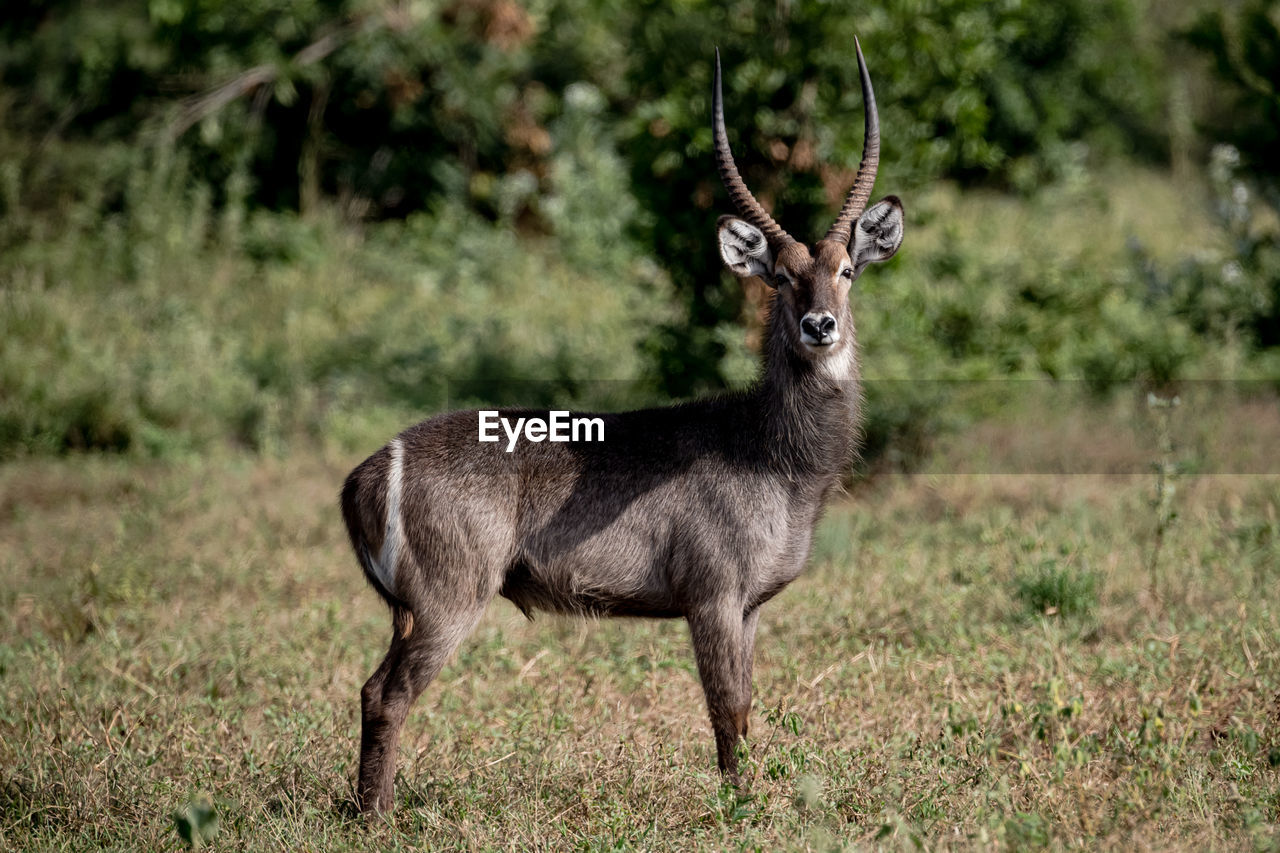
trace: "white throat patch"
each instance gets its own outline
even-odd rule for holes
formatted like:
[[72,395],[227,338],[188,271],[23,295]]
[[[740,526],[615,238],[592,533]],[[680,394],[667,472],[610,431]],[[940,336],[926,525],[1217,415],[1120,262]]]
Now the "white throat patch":
[[855,354],[852,342],[845,342],[839,351],[820,361],[818,365],[819,371],[828,378],[837,381],[846,381],[853,378],[853,371],[855,364]]

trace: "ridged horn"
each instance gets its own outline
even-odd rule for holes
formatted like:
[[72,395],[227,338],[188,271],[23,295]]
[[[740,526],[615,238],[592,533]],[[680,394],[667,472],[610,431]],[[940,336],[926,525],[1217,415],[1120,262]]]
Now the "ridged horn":
[[870,78],[858,40],[855,35],[855,48],[860,76],[865,115],[863,154],[854,183],[836,220],[826,235],[826,239],[848,244],[851,237],[852,224],[864,211],[868,203],[877,172],[880,153],[880,138],[878,112]]
[[746,220],[761,230],[770,246],[794,242],[793,238],[767,213],[746,186],[736,166],[728,143],[723,111],[720,58],[718,46],[715,53],[716,58],[713,95],[713,132],[716,163],[722,182],[740,215]]

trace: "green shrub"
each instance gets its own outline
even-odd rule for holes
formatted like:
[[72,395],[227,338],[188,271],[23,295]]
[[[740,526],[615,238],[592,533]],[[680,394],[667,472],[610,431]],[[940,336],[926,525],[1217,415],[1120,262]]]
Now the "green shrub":
[[[860,153],[862,113],[851,37],[861,36],[877,83],[884,134],[882,190],[905,193],[910,235],[903,253],[859,282],[853,296],[867,379],[866,467],[916,468],[938,438],[990,403],[956,402],[955,385],[1014,378],[1083,379],[1099,392],[1133,380],[1159,386],[1280,341],[1280,254],[1256,217],[1221,220],[1229,247],[1173,265],[1137,243],[1129,255],[1081,241],[1065,249],[1057,229],[1075,211],[1129,229],[1108,205],[1127,190],[1091,176],[1092,161],[1119,152],[1161,155],[1164,79],[1154,72],[1151,23],[1137,19],[1133,0],[996,5],[950,0],[850,14],[840,5],[806,0],[781,6],[555,1],[529,6],[498,0],[385,7],[304,0],[169,0],[148,4],[56,4],[0,22],[0,302],[0,454],[95,449],[165,454],[228,441],[268,451],[295,436],[340,436],[345,444],[440,408],[481,402],[621,407],[704,392],[748,380],[757,364],[742,330],[742,286],[724,272],[714,246],[714,218],[727,207],[713,170],[707,119],[712,45],[723,50],[731,136],[748,181],[799,237],[821,233]],[[953,183],[913,191],[940,176],[1018,189],[1020,228],[991,226],[983,196],[954,201]],[[253,71],[240,96],[201,113],[189,98]],[[1225,200],[1254,185],[1234,172],[1218,189]]]
[[1210,175],[1215,197],[1214,211],[1226,248],[1194,254],[1165,274],[1155,264],[1147,264],[1151,289],[1166,295],[1174,310],[1201,336],[1220,341],[1242,337],[1251,349],[1268,349],[1280,346],[1280,231],[1276,227],[1275,216],[1280,213],[1280,196],[1266,202],[1268,186],[1265,178],[1256,178],[1243,171],[1239,151],[1224,144],[1213,150]]
[[[884,188],[900,192],[947,174],[968,182],[997,182],[1026,190],[1080,167],[1077,140],[1089,139],[1097,150],[1163,156],[1164,78],[1134,0],[993,4],[972,0],[937,0],[852,13],[840,4],[807,0],[780,5],[558,0],[530,5],[501,0],[469,0],[445,4],[370,4],[340,0],[167,0],[149,3],[46,4],[38,14],[12,15],[0,27],[0,113],[28,153],[53,138],[80,144],[74,163],[53,168],[57,180],[25,181],[27,209],[57,208],[64,192],[112,209],[127,191],[131,147],[175,137],[195,179],[212,190],[206,205],[312,211],[327,197],[361,217],[396,218],[450,204],[591,250],[595,220],[664,268],[680,299],[680,310],[653,331],[645,349],[668,394],[679,396],[722,385],[735,359],[727,334],[742,308],[739,287],[723,276],[709,236],[725,202],[711,167],[708,98],[713,47],[724,51],[731,132],[748,180],[800,237],[822,232],[861,150],[861,105],[852,37],[860,35],[876,79],[884,128]],[[244,249],[262,261],[264,250],[306,251],[249,231]],[[27,153],[23,169],[48,158]]]
[[[658,269],[615,240],[590,259],[541,240],[524,239],[458,205],[357,231],[333,217],[256,212],[214,220],[181,160],[160,155],[153,163],[140,163],[118,213],[76,211],[56,236],[0,245],[0,456],[64,450],[122,450],[159,455],[232,442],[268,451],[297,436],[336,436],[362,447],[386,438],[385,428],[444,408],[483,402],[625,406],[654,399],[642,349],[652,325],[674,318],[668,284]],[[42,216],[21,210],[30,234],[46,228]],[[596,233],[607,236],[608,223],[595,222]],[[587,215],[567,202],[568,215]]]
[[1023,571],[1014,578],[1013,589],[1015,598],[1022,603],[1028,612],[1035,615],[1059,614],[1065,617],[1085,616],[1094,612],[1098,603],[1098,591],[1099,579],[1096,573],[1061,564],[1056,558],[1044,558],[1037,566]]

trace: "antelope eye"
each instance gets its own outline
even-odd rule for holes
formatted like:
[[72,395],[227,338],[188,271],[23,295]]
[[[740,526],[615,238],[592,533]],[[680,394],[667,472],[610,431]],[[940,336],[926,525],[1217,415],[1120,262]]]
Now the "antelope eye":
[[774,284],[779,287],[790,283],[790,279],[784,274],[779,273],[774,275]]
[[847,267],[841,271],[840,276],[846,279],[851,279],[853,272],[851,268]]

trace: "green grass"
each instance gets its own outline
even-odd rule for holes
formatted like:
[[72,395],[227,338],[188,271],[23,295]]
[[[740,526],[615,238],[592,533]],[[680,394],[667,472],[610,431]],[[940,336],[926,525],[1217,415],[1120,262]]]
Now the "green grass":
[[1026,606],[1032,614],[1079,616],[1087,614],[1096,606],[1097,599],[1098,575],[1092,571],[1075,569],[1052,557],[1042,558],[1036,567],[1019,573],[1013,578],[1015,598]]
[[[167,463],[100,457],[13,462],[0,473],[0,849],[173,849],[183,846],[175,820],[202,828],[201,807],[217,815],[216,849],[650,849],[1045,848],[1275,849],[1280,824],[1280,482],[1276,477],[1187,477],[1178,495],[1180,515],[1164,541],[1162,589],[1150,590],[1146,562],[1154,524],[1150,476],[920,476],[877,479],[834,507],[819,532],[812,570],[767,607],[761,625],[747,790],[722,788],[684,626],[680,622],[526,620],[500,600],[411,714],[401,749],[397,810],[388,822],[360,820],[352,811],[360,685],[382,656],[390,621],[349,554],[334,501],[339,481],[356,457],[333,450],[267,460],[238,454]],[[1060,579],[1029,607],[1025,577],[1048,566]],[[1071,579],[1080,571],[1098,579],[1088,594]]]

